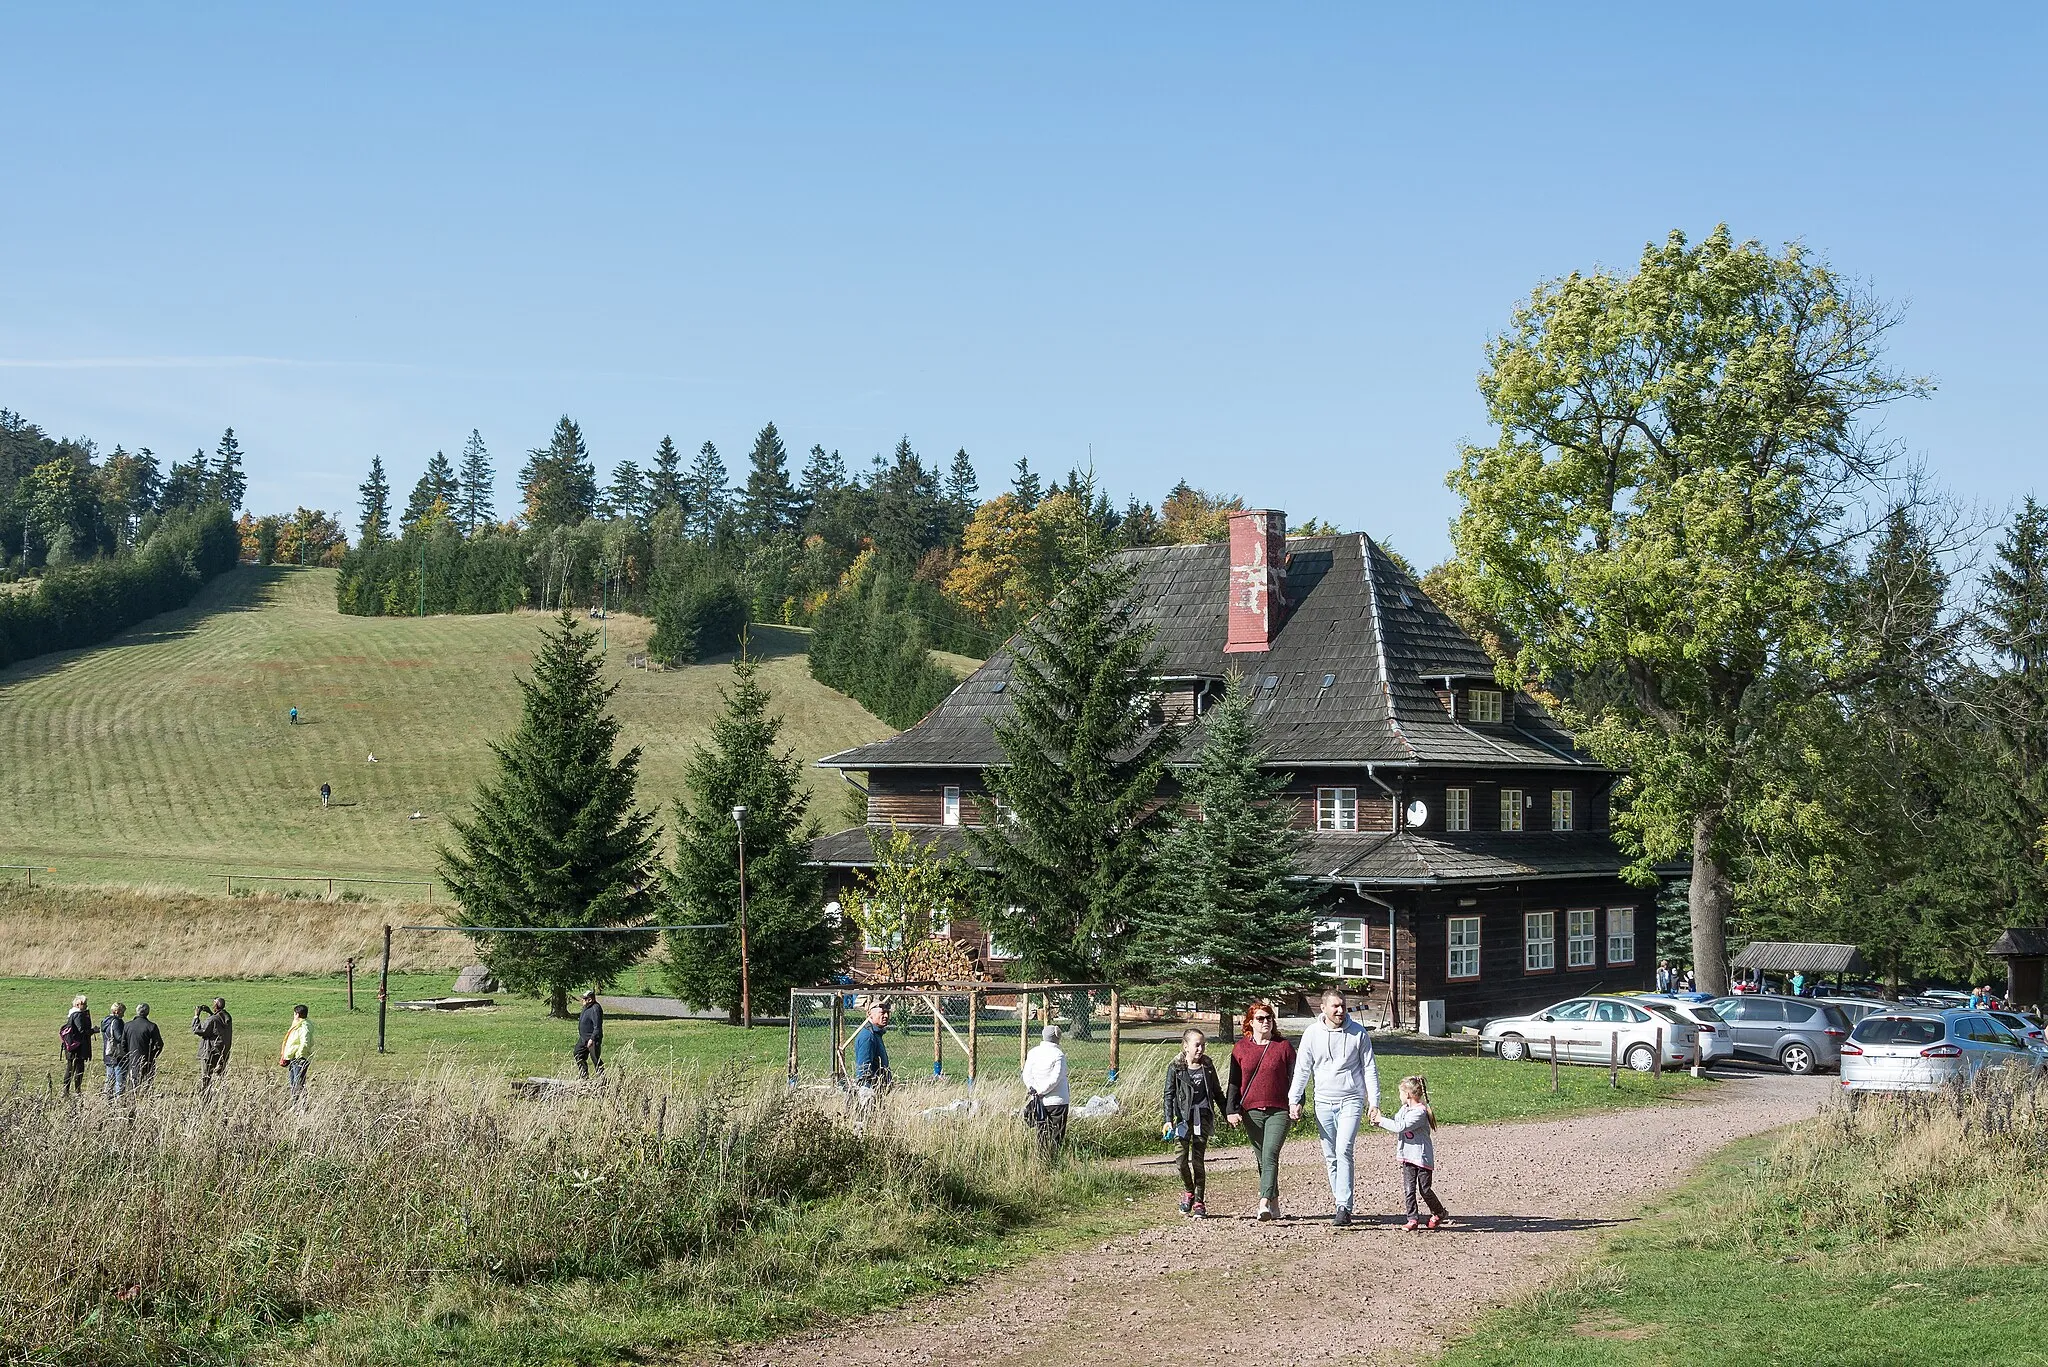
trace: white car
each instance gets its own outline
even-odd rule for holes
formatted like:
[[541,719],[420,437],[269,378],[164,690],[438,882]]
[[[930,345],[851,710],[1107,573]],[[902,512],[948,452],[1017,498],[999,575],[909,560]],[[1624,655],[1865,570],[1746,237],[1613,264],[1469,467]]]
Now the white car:
[[1612,1056],[1636,1072],[1690,1064],[1696,1041],[1701,1038],[1697,1026],[1669,1002],[1605,995],[1570,998],[1531,1015],[1497,1018],[1488,1022],[1481,1031],[1481,1049],[1507,1060],[1550,1059],[1553,1042],[1559,1062],[1606,1065]]
[[1652,993],[1633,998],[1638,1001],[1666,1006],[1693,1022],[1699,1032],[1701,1061],[1706,1066],[1718,1060],[1732,1057],[1735,1051],[1733,1035],[1726,1022],[1709,1002],[1696,1002]]

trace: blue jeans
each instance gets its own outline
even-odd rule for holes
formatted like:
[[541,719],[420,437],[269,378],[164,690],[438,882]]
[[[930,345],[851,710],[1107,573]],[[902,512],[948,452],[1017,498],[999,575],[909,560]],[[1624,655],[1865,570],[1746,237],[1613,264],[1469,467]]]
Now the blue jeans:
[[1333,1200],[1338,1210],[1351,1211],[1353,1204],[1353,1155],[1356,1137],[1364,1112],[1364,1099],[1360,1097],[1333,1098],[1327,1103],[1320,1098],[1316,1099],[1315,1112]]
[[105,1067],[105,1094],[110,1097],[120,1096],[124,1090],[126,1067],[121,1064],[107,1063]]

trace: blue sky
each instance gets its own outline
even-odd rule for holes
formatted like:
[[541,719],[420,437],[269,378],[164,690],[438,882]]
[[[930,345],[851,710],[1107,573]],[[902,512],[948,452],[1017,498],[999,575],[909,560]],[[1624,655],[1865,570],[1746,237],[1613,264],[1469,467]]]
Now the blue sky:
[[1995,514],[2028,490],[2047,496],[2034,342],[2044,313],[2044,21],[2038,8],[1915,10],[1878,6],[1562,7],[848,6],[135,7],[41,5],[0,11],[9,78],[0,88],[0,401],[52,430],[184,456],[232,422],[250,455],[252,506],[348,508],[373,451],[407,488],[429,456],[480,428],[498,460],[505,510],[519,461],[565,411],[582,422],[599,466],[713,439],[737,468],[758,426],[773,418],[795,451],[821,441],[858,465],[905,433],[930,457],[967,447],[991,491],[1019,456],[1052,473],[1092,457],[1107,486],[1155,500],[1177,479],[1385,536],[1424,564],[1441,557],[1454,502],[1441,483],[1461,441],[1488,437],[1474,382],[1485,342],[1538,279],[1598,265],[1623,269],[1670,228],[1804,242],[1907,309],[1892,359],[1940,382],[1936,398],[1896,409],[1888,423],[1953,492]]

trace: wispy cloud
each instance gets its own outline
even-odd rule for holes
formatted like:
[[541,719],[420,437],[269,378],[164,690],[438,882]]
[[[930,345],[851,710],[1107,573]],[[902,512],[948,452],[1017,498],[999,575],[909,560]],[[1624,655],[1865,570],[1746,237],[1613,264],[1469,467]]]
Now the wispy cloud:
[[385,363],[312,360],[259,356],[169,356],[41,358],[0,356],[0,369],[94,370],[99,369],[217,369],[257,367],[312,368],[351,366],[380,366]]

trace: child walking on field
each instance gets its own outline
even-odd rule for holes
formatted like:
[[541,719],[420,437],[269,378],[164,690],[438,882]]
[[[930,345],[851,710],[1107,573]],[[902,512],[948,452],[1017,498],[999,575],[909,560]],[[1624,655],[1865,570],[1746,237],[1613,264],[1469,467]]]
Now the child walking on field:
[[1434,1151],[1433,1144],[1434,1115],[1428,1103],[1426,1080],[1421,1074],[1403,1077],[1398,1085],[1402,1106],[1392,1117],[1373,1112],[1373,1123],[1397,1135],[1397,1152],[1402,1172],[1406,1214],[1405,1232],[1421,1229],[1419,1201],[1426,1204],[1430,1212],[1426,1227],[1435,1231],[1447,1222],[1449,1214],[1433,1190]]

